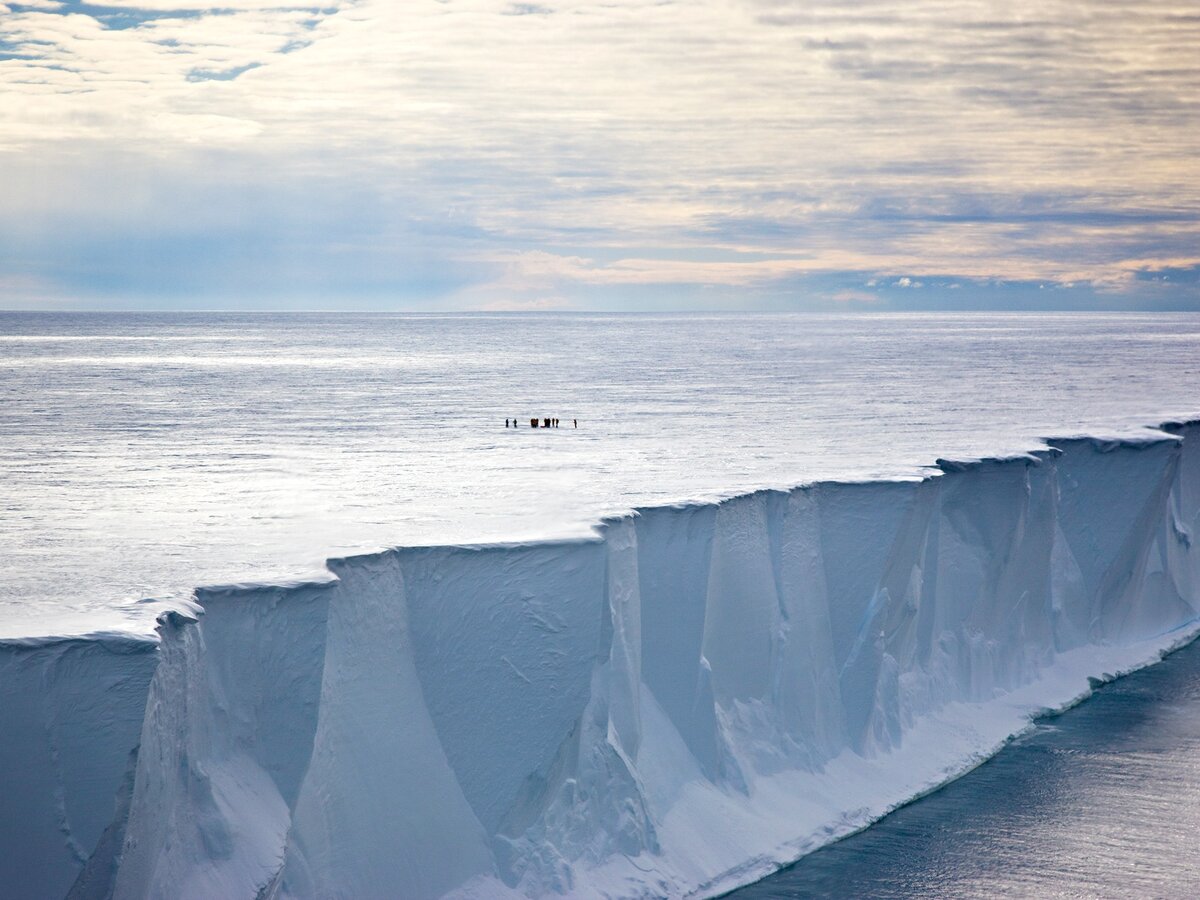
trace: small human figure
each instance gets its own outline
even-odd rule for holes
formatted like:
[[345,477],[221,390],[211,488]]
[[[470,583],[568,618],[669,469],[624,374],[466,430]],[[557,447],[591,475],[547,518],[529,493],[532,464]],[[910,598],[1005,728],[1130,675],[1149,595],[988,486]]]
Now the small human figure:
[[578,424],[577,419],[573,419],[574,428],[576,428],[577,430]]
[[506,429],[509,428],[509,420],[510,419],[506,418],[505,423],[505,427]]

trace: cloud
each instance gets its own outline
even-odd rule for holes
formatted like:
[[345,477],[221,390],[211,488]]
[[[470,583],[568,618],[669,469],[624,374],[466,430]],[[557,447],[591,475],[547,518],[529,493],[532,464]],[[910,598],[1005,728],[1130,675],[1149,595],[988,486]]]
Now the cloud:
[[63,293],[59,285],[50,280],[34,275],[0,273],[0,308],[49,309],[69,307],[75,298]]
[[499,297],[481,302],[474,306],[467,306],[466,308],[480,311],[499,312],[514,312],[553,311],[570,309],[573,304],[571,299],[559,296],[542,296],[538,297]]
[[[493,0],[332,2],[304,7],[273,0],[225,0],[216,8],[183,0],[120,0],[100,5],[10,3],[0,22],[0,232],[18,237],[0,255],[0,272],[40,264],[40,276],[153,289],[171,283],[224,285],[240,271],[218,247],[232,234],[273,260],[334,260],[312,245],[354,247],[356,272],[329,262],[318,282],[354,295],[366,270],[404,296],[436,281],[456,303],[465,291],[590,299],[646,286],[761,291],[821,273],[860,272],[911,287],[939,278],[1089,284],[1110,294],[1142,291],[1139,271],[1200,265],[1200,144],[1194,58],[1200,23],[1188,3],[985,2],[784,0],[666,4],[653,0],[538,4]],[[170,254],[171,265],[145,251],[184,219],[195,255]],[[115,218],[124,240],[101,265],[87,250],[113,232]]]
[[879,295],[860,290],[846,289],[831,294],[829,298],[836,304],[847,306],[864,305],[878,305],[884,301]]

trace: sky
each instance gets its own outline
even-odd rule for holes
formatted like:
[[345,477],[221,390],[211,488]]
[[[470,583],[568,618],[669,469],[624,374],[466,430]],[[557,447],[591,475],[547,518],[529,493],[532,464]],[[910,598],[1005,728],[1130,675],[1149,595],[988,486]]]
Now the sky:
[[542,0],[335,0],[311,7],[298,0],[115,0],[101,4],[64,0],[0,1],[0,309],[101,309],[1200,309],[1200,3],[1114,0],[687,0]]

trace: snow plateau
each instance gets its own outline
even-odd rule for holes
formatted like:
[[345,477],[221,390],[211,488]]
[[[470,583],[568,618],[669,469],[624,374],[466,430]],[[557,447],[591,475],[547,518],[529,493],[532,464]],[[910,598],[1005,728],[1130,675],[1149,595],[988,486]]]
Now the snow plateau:
[[604,522],[594,539],[508,545],[412,547],[330,561],[324,582],[200,589],[193,609],[162,614],[158,643],[128,637],[0,642],[0,883],[19,896],[232,898],[637,897],[712,895],[755,879],[978,764],[1036,716],[1086,697],[1090,684],[1153,661],[1195,633],[1200,609],[1200,423],[1169,426],[1140,440],[1068,439],[1020,458],[950,464],[928,479],[763,491],[719,503],[653,508]]

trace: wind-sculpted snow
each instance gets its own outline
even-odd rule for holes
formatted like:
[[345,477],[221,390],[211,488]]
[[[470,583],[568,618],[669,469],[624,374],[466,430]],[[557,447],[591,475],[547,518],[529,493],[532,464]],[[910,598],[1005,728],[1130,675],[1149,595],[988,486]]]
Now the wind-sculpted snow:
[[[71,896],[212,898],[651,896],[717,893],[754,879],[976,765],[1041,712],[1079,700],[1090,683],[1153,661],[1194,633],[1200,608],[1200,423],[1134,441],[1057,440],[1049,450],[1014,459],[942,464],[925,480],[768,490],[718,504],[655,508],[602,523],[595,539],[505,546],[408,548],[331,561],[328,583],[200,590],[195,610],[164,614],[156,669],[144,645],[116,648],[103,642],[4,648],[2,881],[27,896]],[[79,760],[95,763],[82,780]]]

